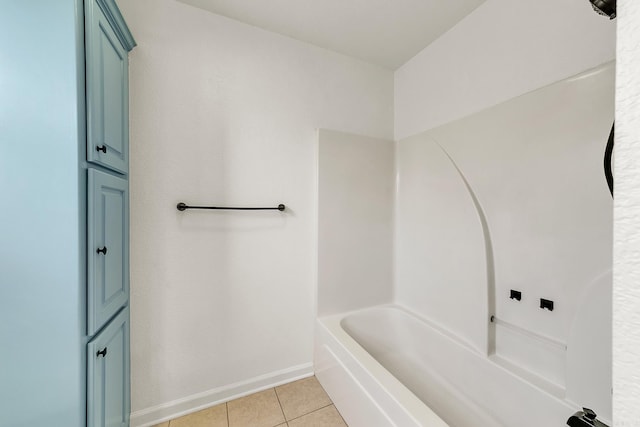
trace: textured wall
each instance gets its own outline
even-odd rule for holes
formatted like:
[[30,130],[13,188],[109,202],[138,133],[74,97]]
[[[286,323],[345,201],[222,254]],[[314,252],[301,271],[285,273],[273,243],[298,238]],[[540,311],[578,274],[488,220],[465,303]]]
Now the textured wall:
[[586,0],[541,0],[534,2],[523,0],[489,0],[395,72],[395,138],[401,139],[478,111],[612,60],[615,53],[615,23],[595,14]]
[[[139,45],[131,54],[131,277],[132,403],[134,424],[154,414],[165,414],[221,399],[271,380],[310,371],[312,358],[316,259],[315,225],[316,154],[317,128],[324,127],[378,137],[392,137],[393,78],[390,71],[169,0],[122,0],[118,1]],[[287,212],[178,212],[174,207],[179,200],[194,204],[261,205],[288,204]]]
[[614,355],[613,361],[614,425],[618,427],[640,427],[640,31],[637,26],[640,21],[640,4],[635,0],[618,1],[618,44],[617,89],[615,175],[616,181],[614,215],[614,295],[613,303]]

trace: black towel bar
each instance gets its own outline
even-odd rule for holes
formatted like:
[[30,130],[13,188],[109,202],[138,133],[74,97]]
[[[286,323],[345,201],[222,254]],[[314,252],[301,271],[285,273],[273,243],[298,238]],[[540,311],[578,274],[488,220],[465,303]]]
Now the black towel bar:
[[280,204],[276,207],[225,207],[203,206],[189,206],[182,202],[177,204],[177,209],[180,211],[184,211],[188,209],[194,209],[217,210],[273,210],[284,211],[285,209],[285,204]]

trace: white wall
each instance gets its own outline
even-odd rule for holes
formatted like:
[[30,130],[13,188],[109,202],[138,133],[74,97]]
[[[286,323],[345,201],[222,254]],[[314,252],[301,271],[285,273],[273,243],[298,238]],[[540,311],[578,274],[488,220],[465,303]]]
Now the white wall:
[[[393,77],[389,71],[193,8],[171,0],[122,0],[118,1],[139,45],[131,54],[131,211],[132,425],[148,423],[262,386],[311,372],[315,299],[315,249],[316,129],[322,127],[384,138],[392,138]],[[287,212],[178,212],[174,206],[180,201],[195,204],[243,205],[250,206],[287,204]]]
[[[575,316],[585,318],[585,313],[575,311],[597,295],[608,295],[610,258],[611,230],[606,228],[611,222],[611,208],[601,171],[601,156],[608,131],[606,123],[613,118],[603,116],[602,135],[584,141],[589,147],[580,159],[567,157],[579,141],[565,143],[552,158],[544,154],[553,132],[564,132],[553,121],[539,143],[533,138],[539,127],[509,137],[514,143],[499,147],[504,128],[496,138],[482,139],[485,109],[610,61],[615,57],[615,23],[594,13],[587,1],[571,0],[529,2],[521,0],[489,0],[469,16],[395,72],[395,136],[399,143],[399,188],[397,222],[397,294],[400,303],[414,308],[430,306],[424,315],[442,320],[445,326],[482,348],[482,330],[465,317],[482,316],[482,309],[468,307],[468,298],[484,298],[465,284],[474,276],[486,282],[486,276],[467,253],[478,246],[476,233],[470,233],[469,244],[455,251],[455,232],[465,228],[464,207],[460,205],[448,223],[457,225],[445,240],[430,239],[447,229],[441,225],[430,227],[414,212],[416,205],[436,214],[429,216],[432,226],[439,207],[451,205],[456,192],[453,183],[436,167],[438,152],[428,153],[434,140],[442,144],[457,162],[486,210],[495,252],[496,313],[510,322],[575,346],[574,336],[590,332],[571,323]],[[551,176],[561,177],[582,165],[593,165],[594,174],[580,171],[584,184],[597,190],[579,196],[580,185],[570,199],[559,198],[542,206],[534,201],[544,199],[546,186],[532,187],[520,192],[517,187],[543,169]],[[611,416],[607,396],[609,372],[602,373],[598,393],[585,392],[574,371],[565,373],[564,356],[548,367],[541,366],[539,373],[563,387],[565,374],[570,398],[581,402],[595,401],[605,417]],[[427,296],[430,280],[443,282],[437,266],[425,264],[420,254],[432,253],[429,259],[445,257],[446,252],[469,268],[455,273],[436,299],[452,303],[457,294],[460,308],[452,313]],[[454,121],[481,111],[477,125],[468,135],[456,135]],[[528,306],[517,308],[504,299],[505,290],[523,288]],[[526,354],[506,353],[530,369],[550,355],[537,356],[530,351]],[[539,299],[545,293],[559,305],[551,316],[544,314],[530,299]],[[430,192],[428,185],[416,186],[406,179],[422,174],[440,182],[438,192]],[[596,209],[585,215],[560,204],[558,200],[578,205],[595,203]],[[570,90],[547,105],[547,109],[561,108],[573,96]],[[555,197],[577,183],[562,179],[552,186]],[[612,112],[611,81],[609,77],[603,93],[609,94],[604,103]],[[543,111],[526,117],[524,124],[535,124],[546,115]],[[607,328],[598,328],[596,340],[607,346]],[[606,367],[607,353],[599,354],[592,362]],[[499,164],[505,158],[511,159],[512,170],[506,171]],[[545,211],[545,206],[564,212],[551,221],[553,210]],[[433,129],[450,122],[454,130]],[[457,203],[469,207],[470,201],[459,196]],[[584,127],[585,133],[597,123],[591,119]],[[560,227],[564,238],[554,241],[558,234],[553,227]],[[405,286],[411,278],[420,283],[414,287]],[[418,227],[404,219],[415,216]],[[502,350],[506,349],[504,337],[498,336]],[[574,246],[579,248],[580,257],[571,254]],[[410,165],[423,163],[423,171]],[[574,352],[566,356],[573,360],[578,357]],[[510,204],[501,204],[500,199],[510,200]],[[604,224],[591,229],[588,224]],[[424,249],[433,243],[437,248]],[[545,265],[536,271],[535,265]]]
[[616,427],[640,427],[640,334],[640,264],[639,260],[640,246],[640,52],[640,31],[638,27],[640,20],[640,4],[634,0],[618,1],[618,24],[616,124],[615,200],[614,211],[614,269],[613,326],[614,330],[613,345],[614,362],[613,367],[613,389],[614,423]]
[[[310,361],[313,281],[313,208],[315,128],[324,127],[385,138],[392,137],[393,84],[387,71],[165,0],[117,0],[139,43],[131,60],[132,118],[132,268],[133,410],[139,412],[203,390],[204,401],[209,400],[206,390]],[[395,73],[395,134],[398,139],[426,130],[612,59],[614,24],[594,14],[582,0],[548,0],[534,4],[520,0],[491,0]],[[637,93],[627,90],[637,77],[639,4],[621,0],[618,86],[627,88],[618,101],[618,157],[627,159],[617,163],[616,239],[615,360],[614,408],[619,426],[638,425],[640,324],[637,261],[637,208],[640,155],[638,125]],[[181,201],[253,204],[284,201],[294,209],[285,215],[181,215],[173,210],[174,203]],[[167,414],[177,406],[167,405]],[[150,410],[149,417],[162,412]]]
[[488,319],[491,313],[488,307],[487,267],[485,242],[482,224],[471,196],[454,165],[429,134],[421,134],[398,142],[397,153],[397,207],[395,221],[395,296],[396,302],[435,322],[486,355],[488,345],[487,340]]
[[[571,401],[593,408],[605,419],[610,419],[611,359],[611,290],[612,202],[602,168],[603,153],[614,116],[614,68],[613,63],[535,91],[473,115],[399,142],[399,185],[397,233],[397,301],[461,335],[481,349],[486,348],[488,319],[490,314],[496,315],[495,351],[498,356],[545,379]],[[486,222],[484,239],[490,239],[493,257],[486,264],[495,273],[489,279],[479,258],[484,256],[483,228],[461,178],[452,166],[453,161],[477,198]],[[540,297],[555,301],[553,313],[539,308]],[[523,292],[520,303],[509,299],[510,288]],[[410,181],[416,174],[428,177],[421,186]],[[554,345],[551,341],[532,337],[532,332],[565,345]],[[583,341],[591,345],[586,349],[579,346]]]
[[392,302],[393,217],[394,205],[394,153],[395,145],[392,140],[377,139],[327,130],[320,130],[318,139],[318,315],[324,315],[349,311],[369,306]]
[[486,2],[437,40],[396,71],[395,76],[395,136],[398,140],[481,110],[535,89],[573,75],[613,59],[615,54],[615,23],[594,13],[587,0],[542,0],[534,2],[526,0],[487,0]]

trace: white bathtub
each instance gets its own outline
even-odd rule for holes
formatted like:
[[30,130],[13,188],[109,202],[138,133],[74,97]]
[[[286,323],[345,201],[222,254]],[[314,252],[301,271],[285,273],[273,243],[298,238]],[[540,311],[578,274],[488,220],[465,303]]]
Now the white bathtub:
[[318,320],[315,347],[315,373],[350,427],[416,426],[435,427],[562,427],[577,408],[566,401],[550,394],[523,379],[496,363],[490,358],[468,347],[397,306],[379,306],[343,315],[326,317]]

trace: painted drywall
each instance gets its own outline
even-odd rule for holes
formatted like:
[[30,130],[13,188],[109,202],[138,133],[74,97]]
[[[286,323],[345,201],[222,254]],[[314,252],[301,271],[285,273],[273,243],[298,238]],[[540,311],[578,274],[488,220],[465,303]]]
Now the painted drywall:
[[[203,178],[197,188],[181,186],[179,194],[175,188],[180,184],[173,181],[182,179],[181,174],[191,168],[189,165],[202,163],[197,157],[201,150],[179,152],[171,148],[193,142],[193,135],[205,134],[204,128],[210,127],[217,130],[226,142],[220,150],[207,149],[205,154],[214,152],[220,155],[229,155],[240,129],[239,119],[233,123],[234,138],[224,132],[224,127],[218,125],[221,119],[211,119],[217,115],[211,113],[224,113],[224,120],[230,122],[238,109],[247,109],[242,118],[254,118],[250,122],[255,123],[264,108],[255,108],[256,112],[248,111],[248,108],[239,105],[252,97],[248,87],[244,97],[240,85],[249,77],[260,74],[260,70],[247,70],[242,66],[251,63],[256,54],[248,45],[255,42],[256,51],[270,43],[288,47],[285,57],[296,63],[295,69],[304,68],[303,62],[318,64],[320,58],[333,58],[334,73],[327,73],[325,68],[309,66],[309,74],[313,75],[305,79],[326,83],[323,88],[329,90],[329,94],[311,86],[298,85],[308,89],[311,96],[306,98],[285,96],[279,99],[276,110],[281,110],[269,115],[270,120],[276,116],[281,123],[286,121],[283,112],[316,120],[302,120],[304,123],[314,121],[313,126],[334,128],[388,138],[388,129],[392,124],[381,110],[391,106],[380,98],[388,96],[386,89],[381,97],[377,88],[370,93],[372,79],[355,76],[361,69],[369,69],[361,64],[342,59],[329,53],[320,54],[323,51],[303,48],[292,42],[274,42],[274,37],[266,32],[248,31],[255,36],[252,37],[239,27],[213,17],[205,18],[166,2],[151,4],[149,1],[118,0],[130,22],[136,21],[134,31],[141,45],[133,56],[132,73],[136,75],[136,82],[132,88],[134,98],[132,104],[137,103],[137,112],[131,112],[139,116],[149,116],[136,125],[134,120],[133,129],[137,140],[146,140],[136,151],[138,165],[142,165],[147,171],[132,175],[132,185],[137,186],[131,196],[136,198],[132,213],[137,216],[137,230],[131,230],[145,237],[138,244],[138,254],[133,254],[133,259],[144,257],[145,265],[133,272],[134,282],[144,283],[139,289],[133,284],[134,311],[139,304],[140,315],[134,328],[134,351],[140,351],[134,366],[134,392],[149,393],[154,399],[166,390],[153,390],[160,385],[152,378],[155,374],[161,382],[179,383],[182,371],[190,374],[187,376],[192,379],[194,375],[187,365],[190,361],[187,353],[201,351],[198,334],[205,329],[198,326],[199,321],[181,298],[174,300],[173,296],[181,291],[176,288],[194,281],[191,278],[200,276],[196,282],[214,280],[202,277],[202,268],[187,271],[186,280],[179,280],[181,273],[171,265],[176,258],[182,266],[200,264],[189,259],[212,243],[208,237],[217,230],[223,237],[239,243],[237,237],[213,223],[196,247],[187,247],[181,256],[175,256],[178,250],[172,247],[180,235],[176,227],[165,227],[178,219],[167,217],[165,210],[159,219],[157,210],[163,210],[188,192],[203,193],[210,191],[207,195],[216,196],[215,183],[203,179],[213,174],[212,171],[199,171]],[[516,48],[522,36],[529,42],[524,44],[528,48],[535,47],[538,54],[535,63],[527,59],[529,53],[505,48],[503,44],[480,42],[480,45],[475,45],[475,38],[482,37],[485,31],[481,25],[467,37],[460,38],[459,52],[477,52],[477,55],[467,55],[467,58],[478,58],[473,69],[460,77],[457,72],[464,72],[466,64],[456,62],[462,56],[447,54],[452,58],[440,69],[454,77],[439,81],[432,79],[430,71],[416,66],[415,74],[421,74],[425,78],[415,78],[421,86],[425,81],[437,81],[435,86],[424,90],[408,85],[407,91],[415,94],[407,97],[409,101],[405,107],[396,108],[397,135],[400,137],[415,133],[454,119],[612,58],[610,52],[605,53],[599,47],[601,43],[612,47],[613,29],[608,20],[583,12],[591,24],[583,25],[586,21],[568,20],[566,14],[558,12],[582,8],[584,5],[582,1],[549,2],[549,8],[520,1],[510,2],[520,9],[519,16],[541,16],[536,22],[548,22],[547,19],[554,21],[554,31],[539,31],[547,26],[522,26],[519,20],[489,19],[490,13],[483,13],[484,19],[480,19],[489,29],[510,23],[509,37],[501,37],[502,43],[510,44],[513,38]],[[620,280],[623,295],[617,300],[618,307],[625,307],[621,313],[629,317],[619,319],[616,328],[624,328],[616,345],[622,360],[616,362],[618,369],[617,386],[621,393],[615,395],[619,411],[625,411],[627,425],[638,419],[638,375],[627,375],[637,371],[637,351],[640,347],[635,338],[640,326],[632,310],[638,310],[637,299],[627,298],[626,291],[632,290],[635,282],[627,279]],[[293,155],[294,149],[286,149],[287,159],[309,158],[306,146],[313,139],[311,127],[301,126],[286,138],[290,142],[297,134],[303,134],[304,155]],[[356,103],[337,102],[340,105],[337,112],[323,107],[336,104],[329,102],[358,91],[357,98],[366,98],[356,109],[350,109]],[[633,17],[637,23],[637,6],[631,5],[631,1],[621,1],[621,8],[636,9],[630,14],[626,33],[629,38],[629,46],[638,41],[634,40]],[[193,66],[195,61],[217,64],[223,56],[224,71],[212,74]],[[185,339],[184,357],[176,356],[180,349],[171,348],[174,344],[181,345],[179,329],[192,322],[195,329],[184,328],[185,334],[197,337]],[[193,108],[192,104],[202,106],[209,94],[227,95],[225,100],[216,101],[216,105],[202,110]],[[418,103],[429,99],[434,106],[442,106],[447,114],[434,121],[437,107],[428,108]],[[467,92],[480,100],[477,102],[453,99],[453,95]],[[399,102],[402,72],[413,69],[411,61],[406,69],[396,74],[396,82],[399,86],[396,101]],[[226,300],[212,289],[209,293],[218,297],[211,300],[217,309]],[[202,320],[207,327],[216,322],[206,310],[197,312],[205,316]],[[565,44],[561,38],[552,38],[567,31],[573,34],[572,43]],[[202,366],[220,366],[221,361],[214,359],[196,365],[193,370]],[[345,74],[353,74],[353,80],[336,78],[345,68],[355,68]],[[486,69],[487,62],[483,60],[489,53],[493,52],[491,57],[499,65]],[[227,35],[241,33],[238,37],[233,37],[232,46],[227,50],[222,45],[229,42]],[[467,79],[479,74],[484,78],[481,81],[465,85]],[[289,52],[298,48],[305,53],[298,61]],[[284,70],[279,79],[279,86],[285,86],[281,80],[293,76]],[[163,152],[159,157],[152,140],[164,141],[157,146]],[[237,46],[237,38],[243,40],[236,58],[233,51]],[[224,22],[221,28],[212,28],[207,24],[214,20],[216,24]],[[628,172],[630,183],[639,175],[632,170]],[[223,174],[229,182],[232,173],[225,166]],[[234,97],[229,97],[224,88],[234,87]],[[246,142],[232,152],[236,152],[242,148],[251,153]],[[236,168],[240,159],[239,153],[230,165]],[[310,233],[307,228],[301,226],[296,229],[303,234]],[[140,396],[134,396],[134,405],[140,408]],[[158,186],[172,195],[160,196]],[[140,389],[140,380],[145,380],[149,388]],[[558,54],[558,45],[571,48]],[[157,353],[170,352],[173,355],[168,359]],[[175,325],[170,323],[181,318],[186,312],[186,318]],[[291,106],[297,101],[296,108],[282,108],[282,103]],[[499,61],[495,59],[508,58],[510,67],[503,67],[506,59]],[[496,16],[509,16],[506,8]],[[441,85],[447,92],[437,97]],[[290,94],[288,87],[276,95]],[[162,169],[166,169],[169,176],[163,179]],[[622,216],[627,205],[620,207],[618,210]],[[186,360],[174,367],[173,360]],[[633,56],[633,49],[626,48],[627,55]],[[223,163],[218,160],[211,165],[219,167]],[[178,103],[171,106],[162,105],[161,102]],[[637,137],[628,138],[630,144],[637,141]],[[259,66],[269,59],[253,62]],[[220,343],[220,347],[229,348],[229,343]],[[507,76],[499,71],[504,68],[509,71]],[[221,269],[227,278],[229,276],[228,269]],[[191,292],[191,287],[185,285],[184,292]],[[190,161],[179,167],[185,157]],[[574,33],[575,25],[583,29]],[[580,41],[579,50],[573,42]],[[300,281],[306,289],[306,279]],[[215,266],[223,265],[224,262],[215,262]],[[196,292],[191,298],[203,295]],[[497,2],[489,0],[487,6]],[[424,61],[432,64],[444,62]],[[378,74],[369,70],[365,74]],[[303,205],[310,206],[305,198]],[[634,222],[627,220],[630,228]],[[491,46],[491,52],[483,49]],[[189,96],[180,92],[185,89]],[[191,234],[196,235],[198,230],[193,230]],[[451,33],[459,31],[456,26]],[[476,95],[478,89],[484,94]],[[237,186],[238,176],[233,180]],[[447,57],[435,58],[443,61]],[[631,339],[624,340],[623,334]],[[170,96],[163,92],[170,90]],[[170,135],[164,135],[169,128]],[[205,330],[204,336],[211,335]],[[268,139],[271,143],[273,139],[270,135]],[[252,222],[260,218],[252,217]],[[189,237],[192,242],[196,236]],[[188,114],[193,116],[187,121]],[[466,25],[464,21],[458,27]],[[282,147],[294,147],[290,144]],[[305,299],[309,295],[303,292]],[[188,109],[184,114],[181,109]],[[374,116],[379,120],[369,119]],[[523,65],[516,69],[515,65]]]
[[[311,372],[315,302],[316,244],[315,240],[317,127],[391,139],[392,133],[393,76],[387,70],[169,0],[119,0],[119,5],[139,45],[130,56],[131,124],[131,275],[132,425],[148,423],[264,386]],[[273,206],[286,203],[287,211],[237,212],[176,211],[179,202],[204,205]]]
[[392,269],[394,185],[394,154],[395,144],[390,140],[372,138],[321,129],[318,135],[318,316],[349,311],[370,306],[392,302]]
[[613,361],[613,391],[614,423],[616,427],[640,427],[640,341],[640,264],[639,260],[640,248],[640,52],[640,31],[637,26],[640,21],[640,4],[633,0],[620,0],[618,4],[618,29],[616,97],[616,132],[614,230]]
[[46,425],[57,427],[79,427],[85,425],[85,292],[83,242],[84,204],[79,193],[84,192],[83,175],[78,168],[79,146],[84,145],[83,125],[83,70],[82,53],[76,50],[77,30],[77,4],[73,0],[24,2],[19,0],[7,0],[0,4],[0,192],[3,200],[0,212],[0,314],[0,426],[27,427]]
[[395,74],[395,138],[399,140],[457,119],[612,60],[615,55],[615,22],[594,14],[587,0],[542,0],[534,2],[522,0],[488,0],[454,27],[397,70]]
[[377,0],[355,1],[331,0],[315,1],[284,0],[263,2],[252,0],[178,0],[228,17],[303,41],[395,70],[481,4],[485,0],[449,0],[444,8],[438,0]]

